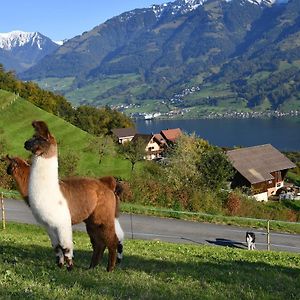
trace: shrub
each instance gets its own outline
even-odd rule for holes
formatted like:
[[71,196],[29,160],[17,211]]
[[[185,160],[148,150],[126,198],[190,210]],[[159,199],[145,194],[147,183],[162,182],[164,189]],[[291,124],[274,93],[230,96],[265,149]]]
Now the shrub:
[[76,153],[69,152],[65,154],[60,156],[59,157],[59,170],[60,176],[64,177],[73,176],[77,174],[77,168],[79,160],[79,155]]
[[5,189],[16,189],[16,186],[13,178],[7,174],[6,170],[7,168],[7,164],[4,162],[0,161],[0,186]]
[[240,197],[237,193],[233,192],[231,192],[228,197],[227,206],[228,213],[231,215],[235,215],[238,214],[239,211],[241,206],[241,201]]

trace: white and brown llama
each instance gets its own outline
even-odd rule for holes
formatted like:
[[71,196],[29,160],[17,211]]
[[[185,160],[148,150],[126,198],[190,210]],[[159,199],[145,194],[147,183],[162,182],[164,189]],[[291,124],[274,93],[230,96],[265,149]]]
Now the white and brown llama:
[[[7,170],[7,174],[13,177],[17,185],[17,187],[26,204],[30,207],[30,204],[28,198],[28,186],[30,170],[30,164],[25,160],[18,157],[10,157],[7,155],[1,159],[8,162]],[[115,211],[115,225],[117,234],[119,239],[118,246],[118,262],[121,262],[123,254],[123,247],[122,242],[124,235],[118,220],[119,214],[119,198],[122,192],[122,187],[113,176],[109,176],[98,178],[99,180],[115,193],[116,206]],[[70,210],[72,225],[78,224],[82,222],[91,223],[91,220],[87,220],[88,218],[87,214],[83,212],[81,208],[85,208],[88,203],[84,200],[86,199],[70,197],[72,198],[67,198],[68,204]],[[95,267],[101,260],[106,246],[105,244],[100,246],[101,243],[104,243],[103,232],[100,227],[97,232],[89,234],[91,241],[99,239],[99,242],[93,242],[93,254],[90,267]],[[71,178],[67,178],[59,181],[60,186],[63,182],[68,184],[74,180]],[[96,209],[104,209],[100,206],[97,206]]]
[[[72,257],[73,253],[72,235],[71,224],[77,224],[84,220],[93,248],[93,253],[90,266],[91,268],[96,266],[102,257],[106,246],[109,253],[107,271],[113,271],[116,261],[117,251],[121,254],[124,234],[116,216],[118,199],[112,190],[115,186],[115,182],[109,176],[101,180],[89,178],[71,178],[59,181],[58,177],[57,146],[55,139],[51,134],[45,122],[41,121],[34,121],[32,124],[35,130],[35,133],[32,138],[25,142],[25,148],[33,153],[32,165],[29,172],[28,191],[28,203],[36,219],[46,227],[57,256],[59,266],[63,265],[65,257],[67,264],[67,268],[71,269],[73,265]],[[26,202],[26,189],[23,196]],[[25,180],[24,178],[19,182],[23,181],[23,187]],[[22,190],[19,185],[20,192]]]

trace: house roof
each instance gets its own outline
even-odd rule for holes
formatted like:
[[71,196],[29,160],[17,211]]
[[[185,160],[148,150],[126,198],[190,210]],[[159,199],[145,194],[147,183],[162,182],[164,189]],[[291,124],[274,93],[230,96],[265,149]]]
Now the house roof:
[[145,144],[146,146],[149,143],[153,136],[152,134],[142,134],[136,133],[138,134],[135,134],[132,140],[132,142],[134,142],[138,140],[139,139],[141,139]]
[[235,169],[243,176],[252,184],[258,183],[274,179],[271,173],[277,171],[284,170],[296,167],[296,165],[292,162],[284,155],[270,144],[262,145],[228,151],[227,150],[227,155],[229,159],[232,163]]
[[177,128],[173,129],[161,130],[161,132],[160,132],[163,137],[168,141],[175,142],[176,139],[182,135],[182,132],[180,128]]
[[111,130],[114,135],[119,138],[125,137],[134,136],[137,132],[135,128],[116,128]]
[[155,139],[161,144],[166,144],[166,141],[163,136],[159,133],[155,134],[154,135]]

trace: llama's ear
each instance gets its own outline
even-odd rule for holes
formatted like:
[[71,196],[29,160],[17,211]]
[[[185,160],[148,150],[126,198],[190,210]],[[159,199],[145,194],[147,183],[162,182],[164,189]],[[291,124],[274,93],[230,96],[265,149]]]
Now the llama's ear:
[[9,157],[8,153],[6,156],[1,157],[1,159],[0,160],[4,162],[5,161],[10,162],[13,160]]
[[32,124],[33,128],[34,127],[36,134],[43,137],[43,138],[47,139],[52,136],[51,135],[47,125],[44,121],[33,121]]

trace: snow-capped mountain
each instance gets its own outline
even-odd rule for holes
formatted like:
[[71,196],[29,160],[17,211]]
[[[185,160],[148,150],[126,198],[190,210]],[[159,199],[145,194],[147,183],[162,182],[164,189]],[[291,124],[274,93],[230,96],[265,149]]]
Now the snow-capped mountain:
[[23,71],[34,65],[37,62],[45,56],[55,51],[55,50],[60,46],[47,37],[38,32],[33,32],[13,31],[6,33],[0,33],[0,47],[1,51],[0,58],[0,63],[2,63],[6,69],[13,69],[18,72]]
[[[185,14],[197,9],[200,5],[201,6],[209,1],[210,0],[177,0],[177,1],[165,3],[160,5],[153,5],[151,6],[157,18],[159,18],[165,14],[169,14],[169,13],[173,15],[181,14]],[[282,3],[286,3],[290,0],[243,0],[244,3],[250,3],[256,5],[268,6],[272,6],[273,4]],[[221,0],[225,2],[230,2],[235,0]]]

